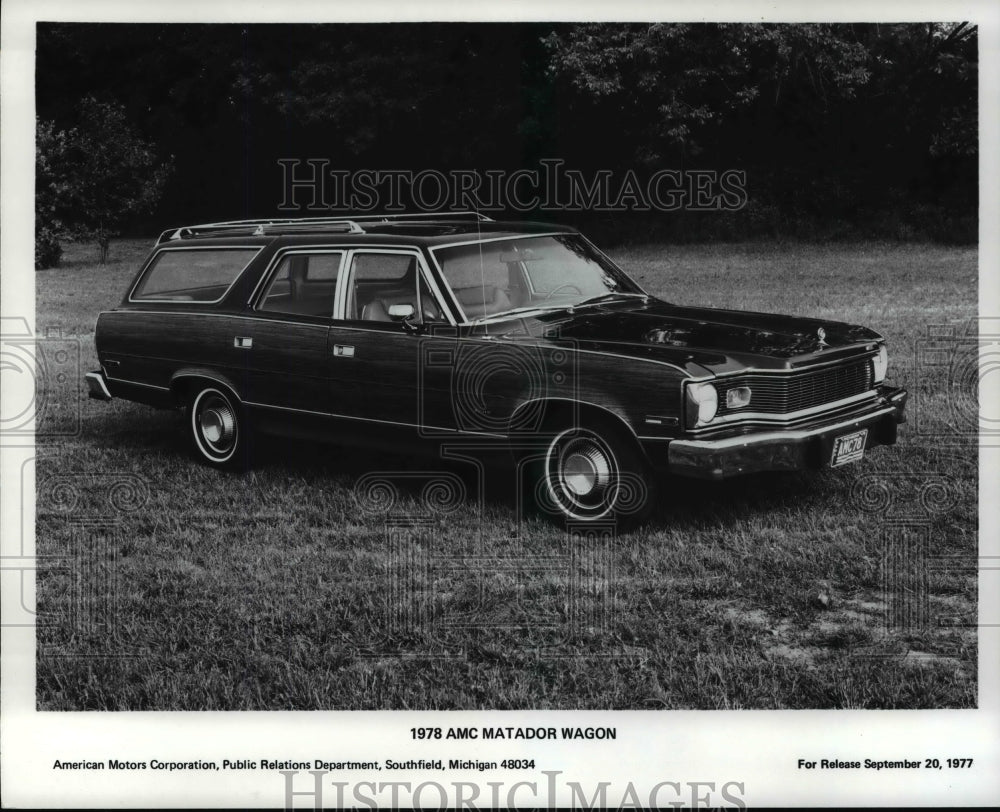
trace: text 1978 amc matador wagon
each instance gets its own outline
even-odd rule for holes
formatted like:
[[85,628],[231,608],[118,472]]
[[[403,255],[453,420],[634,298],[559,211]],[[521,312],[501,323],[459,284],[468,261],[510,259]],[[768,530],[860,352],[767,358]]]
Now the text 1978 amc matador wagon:
[[395,445],[407,439],[509,446],[536,502],[554,515],[581,522],[643,517],[653,503],[657,468],[679,475],[717,479],[751,472],[842,465],[861,459],[873,446],[895,443],[898,423],[904,422],[906,391],[886,386],[887,354],[883,338],[872,330],[839,322],[677,305],[650,296],[574,229],[550,225],[495,222],[474,213],[223,222],[164,231],[118,308],[100,314],[95,334],[100,370],[86,375],[92,397],[129,399],[159,407],[185,407],[193,450],[206,463],[222,467],[247,466],[249,430]]

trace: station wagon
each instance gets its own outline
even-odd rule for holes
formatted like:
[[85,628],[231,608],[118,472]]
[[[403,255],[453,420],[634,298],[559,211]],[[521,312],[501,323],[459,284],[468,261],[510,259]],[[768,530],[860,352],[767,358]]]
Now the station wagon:
[[[229,221],[170,229],[162,234],[117,307],[99,315],[95,333],[99,368],[86,376],[92,398],[121,398],[163,408],[183,408],[193,454],[209,465],[239,469],[253,463],[252,431],[396,448],[406,444],[509,449],[526,492],[543,510],[565,521],[586,523],[644,518],[655,503],[665,474],[716,480],[755,472],[841,466],[856,462],[876,446],[893,444],[905,415],[906,391],[886,384],[887,352],[883,337],[867,328],[836,321],[690,306],[654,298],[581,234],[570,227],[524,222],[498,222],[474,213]],[[676,280],[676,300],[698,298]]]

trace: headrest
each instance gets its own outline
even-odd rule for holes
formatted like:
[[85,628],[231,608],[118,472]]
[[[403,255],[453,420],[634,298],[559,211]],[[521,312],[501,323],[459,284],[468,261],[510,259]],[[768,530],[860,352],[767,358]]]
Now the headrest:
[[468,305],[477,305],[481,306],[485,303],[488,304],[494,302],[497,297],[497,290],[496,286],[490,285],[457,288],[454,292],[459,301],[463,306]]

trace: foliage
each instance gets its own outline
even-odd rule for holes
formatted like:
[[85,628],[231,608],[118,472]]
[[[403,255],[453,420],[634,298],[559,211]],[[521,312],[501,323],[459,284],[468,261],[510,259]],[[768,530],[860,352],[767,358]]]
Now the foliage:
[[170,169],[170,165],[157,163],[154,147],[137,135],[120,105],[87,97],[80,103],[78,125],[68,130],[57,130],[53,122],[38,120],[36,130],[36,267],[50,267],[58,263],[60,254],[59,239],[64,236],[96,240],[102,247],[102,263],[106,256],[108,241],[128,219],[153,209],[159,198]]
[[72,101],[95,93],[122,101],[127,117],[155,136],[158,151],[176,156],[177,172],[158,203],[150,230],[168,220],[273,215],[284,191],[279,158],[328,158],[331,170],[507,170],[535,167],[541,158],[559,158],[582,172],[701,168],[745,170],[753,217],[701,216],[693,229],[678,214],[641,224],[664,238],[676,233],[712,238],[723,230],[741,239],[767,211],[767,234],[867,233],[882,222],[886,238],[905,234],[975,240],[978,205],[978,44],[976,27],[965,23],[833,24],[510,24],[424,23],[414,24],[258,25],[146,25],[44,24],[39,27],[37,91],[39,114],[65,128],[80,126],[82,114]]
[[[580,25],[545,38],[551,76],[572,86],[581,97],[595,105],[617,110],[634,129],[630,134],[646,160],[656,159],[656,145],[682,145],[694,151],[713,138],[712,128],[737,123],[749,112],[760,124],[777,115],[783,124],[799,122],[801,131],[838,123],[836,119],[873,97],[895,114],[909,112],[908,122],[913,125],[922,105],[940,106],[942,85],[953,94],[943,116],[935,116],[920,143],[935,154],[975,154],[975,99],[975,28],[965,24],[910,24],[882,26],[826,24],[674,24],[628,25],[596,23]],[[874,145],[889,132],[872,132]],[[860,123],[870,128],[871,118]]]
[[[698,134],[710,125],[725,124],[735,112],[754,106],[774,106],[791,92],[812,108],[826,108],[833,100],[849,98],[870,78],[865,47],[840,35],[838,28],[828,25],[720,25],[708,27],[688,24],[622,25],[599,23],[576,26],[563,36],[555,32],[544,40],[551,53],[550,73],[570,83],[582,96],[624,112],[633,139],[642,145],[641,159],[652,162],[660,158],[659,144],[679,145],[698,152]],[[795,92],[807,88],[808,94]]]
[[[621,165],[739,167],[747,172],[751,206],[776,212],[776,232],[818,237],[831,224],[847,225],[847,232],[870,232],[874,224],[886,224],[879,236],[975,240],[978,188],[977,47],[976,28],[967,24],[916,24],[646,25],[588,24],[546,37],[551,79],[576,101],[565,117],[567,128],[587,129],[589,148],[603,155],[616,155]],[[711,238],[723,222],[680,226],[683,215],[672,218],[676,230]],[[741,227],[735,237],[752,233]]]
[[70,140],[70,154],[74,169],[73,185],[68,200],[73,209],[72,222],[79,234],[99,238],[102,233],[114,231],[129,217],[152,209],[159,197],[170,169],[167,164],[157,164],[154,147],[139,137],[128,121],[124,110],[120,105],[101,101],[89,96],[81,103],[79,123]]
[[36,119],[36,140],[35,163],[36,186],[35,207],[35,270],[58,266],[62,253],[59,236],[64,229],[59,217],[60,203],[68,194],[67,178],[71,170],[67,162],[68,140],[66,133],[55,129],[54,124]]

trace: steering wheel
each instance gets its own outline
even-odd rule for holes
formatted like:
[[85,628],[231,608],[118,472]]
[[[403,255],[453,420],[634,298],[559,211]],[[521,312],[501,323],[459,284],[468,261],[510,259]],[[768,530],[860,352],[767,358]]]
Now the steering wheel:
[[544,297],[543,301],[547,301],[556,294],[566,289],[571,289],[576,293],[582,295],[582,290],[572,283],[565,283],[555,288]]

